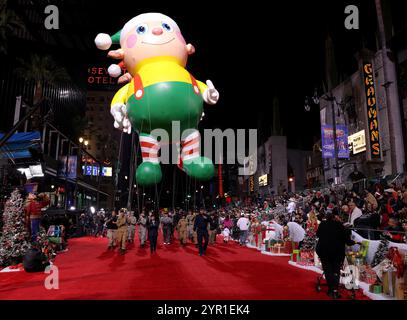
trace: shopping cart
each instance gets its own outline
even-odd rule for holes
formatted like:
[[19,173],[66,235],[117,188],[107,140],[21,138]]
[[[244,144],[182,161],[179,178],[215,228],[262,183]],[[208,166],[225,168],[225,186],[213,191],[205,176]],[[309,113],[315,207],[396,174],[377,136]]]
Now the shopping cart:
[[[349,264],[345,257],[345,261],[342,268],[343,270],[340,271],[340,281],[339,290],[345,290],[350,291],[350,296],[352,300],[356,300],[356,291],[359,290],[359,270],[357,266],[353,264]],[[317,277],[316,290],[318,292],[320,292],[323,286],[327,286],[326,281],[322,281],[325,279],[324,273]]]

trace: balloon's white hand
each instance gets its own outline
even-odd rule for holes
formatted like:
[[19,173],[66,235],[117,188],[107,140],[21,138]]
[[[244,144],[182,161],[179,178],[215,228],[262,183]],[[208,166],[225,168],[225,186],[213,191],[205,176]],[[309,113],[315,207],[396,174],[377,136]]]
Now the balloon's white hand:
[[131,132],[131,124],[127,116],[127,107],[126,105],[121,103],[117,103],[111,107],[111,113],[114,119],[114,127],[117,129],[124,130],[122,131],[130,134]]
[[203,94],[203,98],[205,102],[212,105],[217,103],[219,99],[219,93],[215,88],[211,80],[207,80],[206,83],[208,87],[204,92]]

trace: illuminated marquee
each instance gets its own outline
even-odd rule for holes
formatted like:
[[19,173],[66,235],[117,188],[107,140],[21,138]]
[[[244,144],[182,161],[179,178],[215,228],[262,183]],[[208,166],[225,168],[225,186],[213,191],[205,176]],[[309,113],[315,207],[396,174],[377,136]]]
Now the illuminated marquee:
[[250,176],[249,179],[249,190],[250,192],[254,192],[254,176]]
[[259,186],[267,186],[268,181],[267,177],[268,178],[267,174],[263,175],[262,175],[258,178]]
[[371,63],[363,63],[363,70],[364,78],[366,101],[367,105],[368,125],[369,136],[370,146],[370,155],[372,159],[380,159],[381,155],[380,138],[379,132],[378,117],[378,107],[377,109],[375,90],[373,75],[373,68]]

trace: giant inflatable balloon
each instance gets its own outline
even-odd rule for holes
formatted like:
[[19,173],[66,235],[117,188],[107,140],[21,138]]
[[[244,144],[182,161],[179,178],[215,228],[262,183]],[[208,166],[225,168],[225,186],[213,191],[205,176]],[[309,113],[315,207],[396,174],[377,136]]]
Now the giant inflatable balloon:
[[158,156],[160,143],[154,133],[154,129],[164,129],[171,135],[173,121],[179,121],[181,133],[186,131],[190,133],[180,140],[181,155],[177,165],[190,176],[200,180],[210,179],[214,174],[214,167],[211,160],[199,154],[200,135],[197,126],[203,114],[203,101],[211,105],[216,104],[219,98],[219,94],[210,80],[204,83],[195,79],[185,68],[188,56],[194,53],[195,49],[192,45],[186,43],[176,22],[167,16],[159,13],[147,13],[138,15],[126,23],[122,30],[111,36],[102,33],[97,35],[95,43],[100,50],[108,50],[112,44],[120,44],[120,49],[108,52],[110,57],[123,60],[118,64],[110,66],[108,70],[111,76],[119,77],[125,68],[128,72],[121,77],[119,82],[129,82],[116,93],[111,104],[111,113],[114,118],[114,126],[130,134],[132,128],[138,132],[140,142],[143,161],[138,167],[136,173],[137,183],[145,186],[157,183],[162,179],[162,174]]

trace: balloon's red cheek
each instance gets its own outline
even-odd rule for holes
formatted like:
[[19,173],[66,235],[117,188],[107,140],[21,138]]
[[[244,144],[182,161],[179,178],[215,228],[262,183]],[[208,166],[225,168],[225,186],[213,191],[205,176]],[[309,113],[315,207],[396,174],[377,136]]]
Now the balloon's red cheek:
[[135,45],[137,41],[137,36],[134,34],[132,34],[127,38],[126,43],[127,48],[133,48]]

